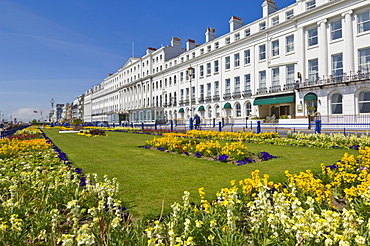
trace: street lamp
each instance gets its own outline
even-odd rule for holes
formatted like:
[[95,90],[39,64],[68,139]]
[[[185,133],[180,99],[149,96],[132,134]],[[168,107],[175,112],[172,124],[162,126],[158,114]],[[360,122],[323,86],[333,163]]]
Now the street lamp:
[[49,117],[50,115],[49,122],[53,122],[52,121],[54,114],[54,105],[55,101],[53,98],[50,100],[51,106],[51,111]]
[[190,67],[187,69],[189,78],[190,80],[190,119],[192,122],[193,115],[192,108],[193,110],[192,105],[192,96],[193,98],[192,94],[193,90],[192,89],[192,79],[194,72],[193,66],[192,68],[190,64]]

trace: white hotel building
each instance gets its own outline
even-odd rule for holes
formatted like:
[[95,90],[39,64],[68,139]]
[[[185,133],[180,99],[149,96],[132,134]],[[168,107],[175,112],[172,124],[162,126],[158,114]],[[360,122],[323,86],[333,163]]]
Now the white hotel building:
[[[263,119],[271,117],[292,119],[299,121],[313,114],[329,115],[335,118],[347,115],[370,115],[370,0],[298,0],[293,4],[278,11],[274,1],[265,0],[262,5],[263,17],[251,23],[245,24],[242,19],[234,16],[230,19],[230,32],[218,38],[213,28],[206,28],[206,42],[200,45],[189,39],[184,46],[179,38],[173,37],[170,45],[158,49],[148,48],[143,58],[132,57],[115,73],[110,75],[99,84],[86,91],[84,101],[84,122],[96,122],[119,123],[124,121],[135,122],[148,122],[172,120],[187,123],[189,118],[196,113],[200,115],[204,124],[223,120],[227,122],[245,122],[246,118],[258,118]],[[188,67],[194,68],[193,77],[188,76]]]

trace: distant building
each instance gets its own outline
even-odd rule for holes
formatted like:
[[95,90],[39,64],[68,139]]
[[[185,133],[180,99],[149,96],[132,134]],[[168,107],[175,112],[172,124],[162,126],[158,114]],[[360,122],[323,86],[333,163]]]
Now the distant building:
[[[262,4],[262,18],[246,25],[242,19],[234,16],[229,20],[230,32],[217,38],[215,29],[207,27],[205,35],[206,42],[200,45],[188,38],[184,48],[180,38],[173,37],[170,45],[157,49],[149,47],[143,57],[132,57],[116,72],[86,91],[84,99],[84,121],[117,123],[125,121],[136,122],[148,122],[174,120],[188,122],[188,118],[197,113],[203,118],[202,123],[223,120],[236,122],[251,118],[266,118],[270,117],[300,119],[316,113],[333,117],[341,117],[345,115],[368,115],[370,111],[370,2],[357,0],[297,0],[296,3],[279,10],[273,1],[265,0]],[[195,69],[191,79],[188,75],[189,66]]]
[[83,94],[79,96],[72,102],[71,109],[71,119],[84,119],[84,94]]

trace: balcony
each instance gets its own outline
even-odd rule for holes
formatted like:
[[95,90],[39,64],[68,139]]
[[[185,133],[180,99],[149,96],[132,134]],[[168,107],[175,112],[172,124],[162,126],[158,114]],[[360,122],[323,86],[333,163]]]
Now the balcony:
[[238,92],[234,92],[232,95],[232,96],[234,99],[241,98],[241,92],[240,91]]
[[214,95],[213,98],[214,101],[219,101],[220,100],[220,96],[218,95]]
[[320,77],[316,80],[312,80],[306,79],[306,80],[302,82],[298,82],[296,85],[296,89],[300,89],[313,87],[317,87],[322,88],[325,86],[336,86],[347,85],[352,82],[362,82],[366,80],[370,80],[370,71],[368,70],[362,71],[360,70],[356,72],[344,73],[342,74],[344,75],[336,76],[331,75],[329,76],[323,76],[321,79]]
[[294,90],[296,88],[296,84],[294,83],[288,83],[284,85],[283,88],[284,91],[289,90]]
[[281,90],[281,86],[279,85],[275,85],[269,88],[269,93],[271,93],[280,92]]
[[242,96],[245,97],[251,97],[252,95],[252,91],[250,90],[245,90],[242,92]]
[[226,93],[223,95],[223,99],[226,100],[231,99],[231,93]]
[[206,96],[205,99],[206,102],[208,102],[212,101],[212,97],[210,96]]
[[266,94],[267,92],[267,87],[262,87],[257,89],[257,94]]
[[198,98],[198,101],[199,103],[203,103],[204,101],[204,97],[202,96]]
[[179,99],[179,105],[181,105],[185,104],[185,102],[182,98],[180,101]]

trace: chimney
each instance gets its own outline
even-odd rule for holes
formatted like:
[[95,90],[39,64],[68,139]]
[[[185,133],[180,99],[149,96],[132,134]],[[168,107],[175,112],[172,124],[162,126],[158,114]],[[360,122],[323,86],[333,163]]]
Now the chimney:
[[181,39],[177,37],[172,37],[171,44],[171,46],[177,48],[181,48],[182,44]]
[[206,43],[215,39],[216,37],[215,28],[213,28],[207,27],[207,30],[205,34],[206,36]]
[[196,45],[195,40],[189,39],[188,38],[188,42],[186,44],[186,50],[188,51],[196,47]]
[[230,24],[230,32],[231,32],[243,26],[244,24],[245,23],[241,20],[243,19],[235,16],[232,16],[229,22]]
[[263,5],[262,3],[263,13],[263,17],[266,17],[271,14],[277,11],[278,9],[278,7],[276,6],[274,1],[270,0],[264,0]]
[[152,53],[157,50],[156,49],[156,48],[148,47],[146,53],[147,55]]

